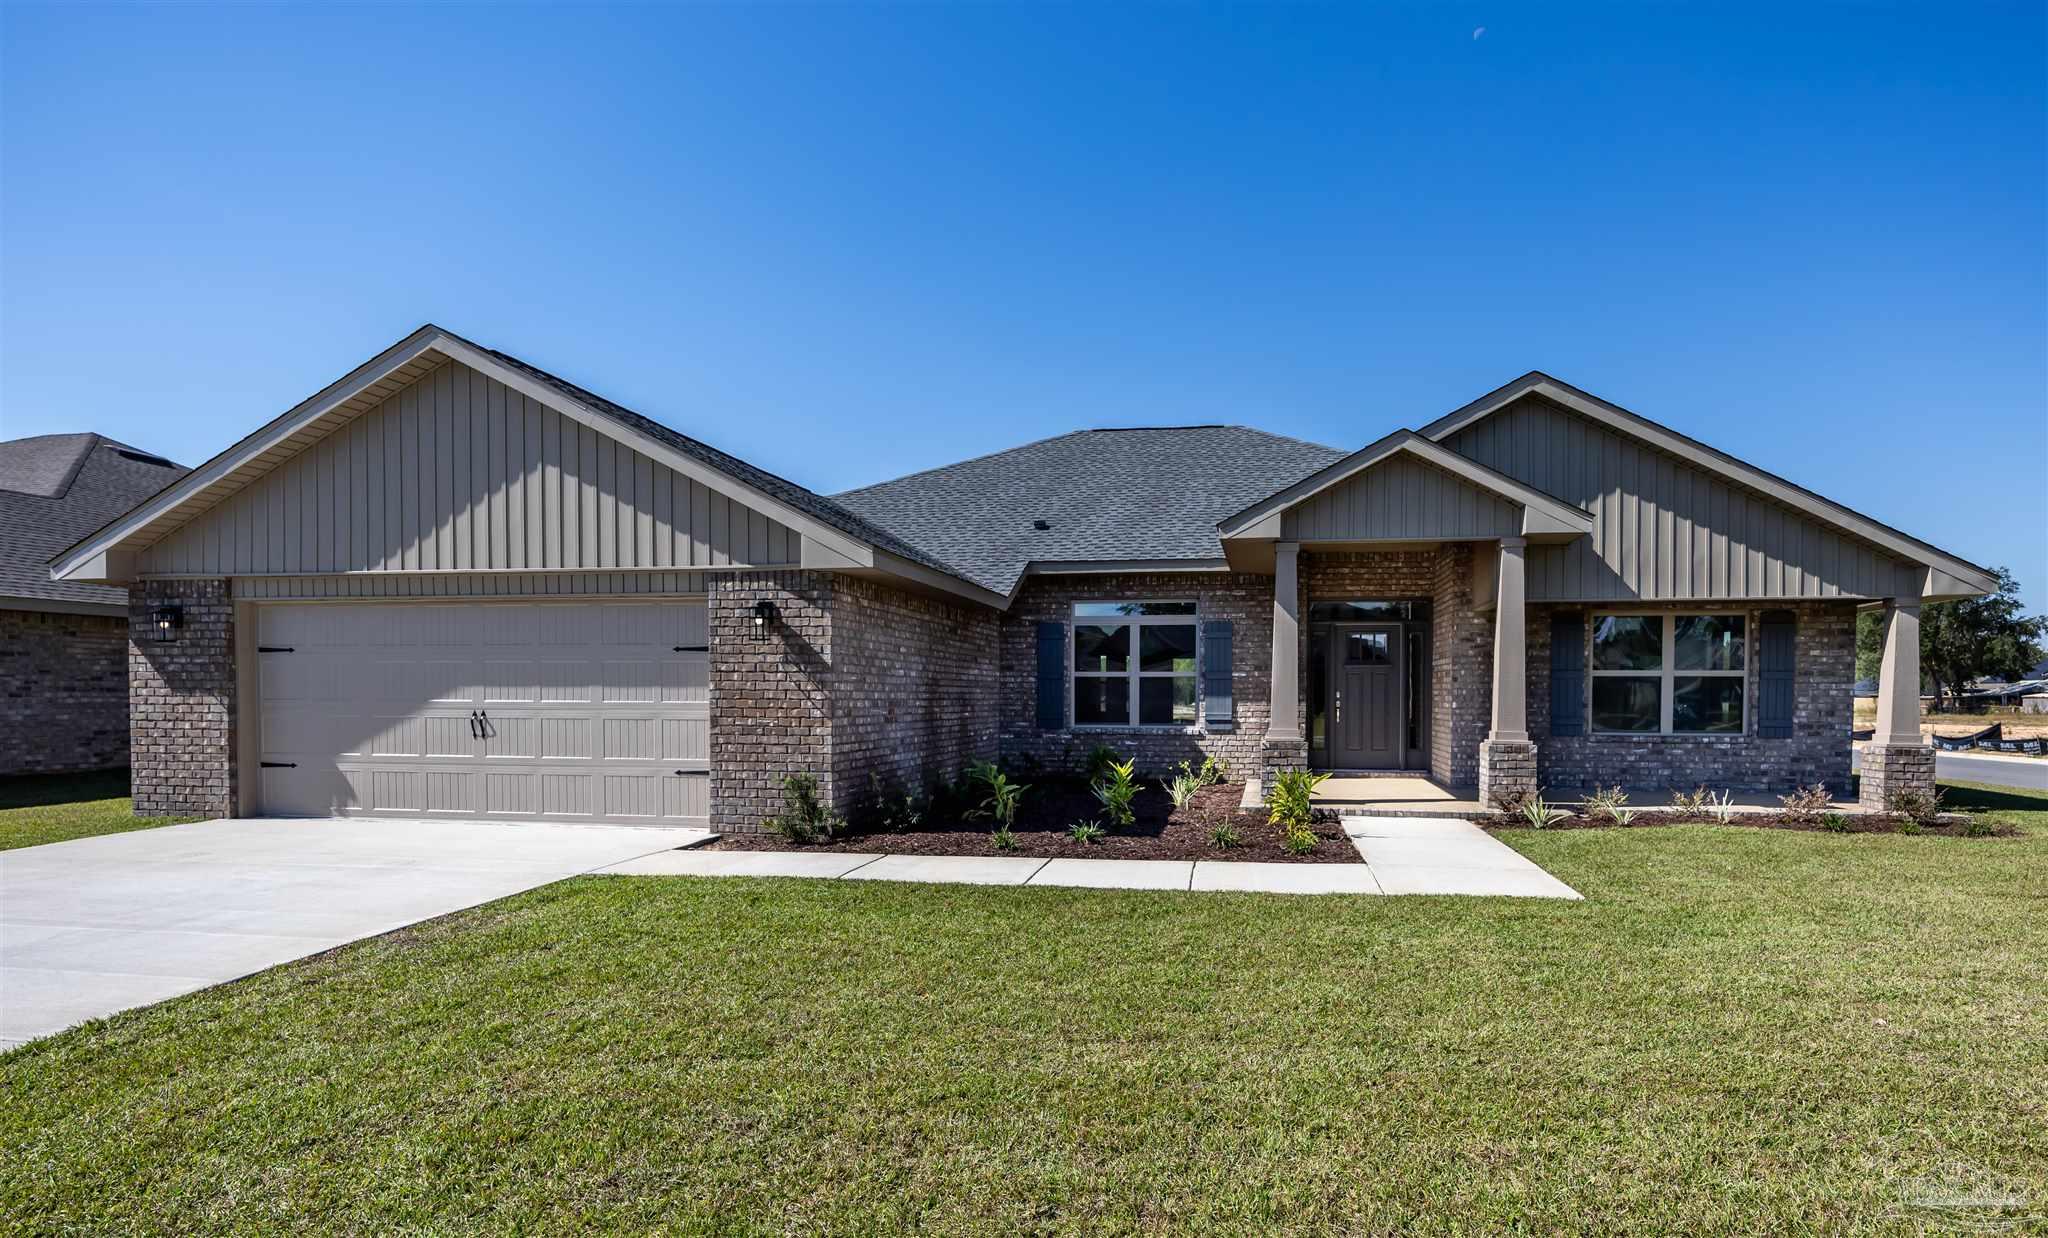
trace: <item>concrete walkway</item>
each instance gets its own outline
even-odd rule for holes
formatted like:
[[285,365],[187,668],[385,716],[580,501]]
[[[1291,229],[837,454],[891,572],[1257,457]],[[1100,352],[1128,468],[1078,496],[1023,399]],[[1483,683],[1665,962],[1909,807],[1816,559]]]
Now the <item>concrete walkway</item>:
[[652,852],[665,852],[706,831],[439,820],[241,820],[212,821],[100,836],[0,852],[0,1049],[92,1019],[196,990],[301,957]]
[[1473,824],[1453,819],[1346,819],[1345,830],[1365,864],[1274,863],[1095,859],[755,851],[667,850],[622,861],[599,871],[620,875],[770,876],[994,885],[1309,894],[1463,894],[1578,899],[1581,895]]

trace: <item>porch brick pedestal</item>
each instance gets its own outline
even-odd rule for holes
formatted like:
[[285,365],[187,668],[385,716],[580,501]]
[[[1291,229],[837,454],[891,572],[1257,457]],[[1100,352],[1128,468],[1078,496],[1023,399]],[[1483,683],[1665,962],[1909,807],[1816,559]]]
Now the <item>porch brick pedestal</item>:
[[1908,791],[1931,797],[1935,791],[1935,750],[1929,745],[1884,745],[1870,744],[1860,751],[1859,805],[1867,809],[1881,811],[1887,807],[1887,801],[1895,792]]
[[1277,774],[1308,769],[1306,739],[1267,739],[1262,746],[1261,781],[1262,798],[1269,793]]
[[1533,741],[1488,739],[1480,744],[1478,763],[1479,774],[1478,797],[1481,804],[1497,808],[1504,799],[1515,799],[1538,792],[1536,746]]

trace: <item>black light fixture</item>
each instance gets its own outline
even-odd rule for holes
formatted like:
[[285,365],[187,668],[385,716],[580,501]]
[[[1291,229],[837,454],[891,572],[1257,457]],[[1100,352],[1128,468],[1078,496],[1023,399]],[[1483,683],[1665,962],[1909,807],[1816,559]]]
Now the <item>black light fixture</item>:
[[150,615],[155,642],[166,643],[174,641],[176,630],[182,626],[182,607],[175,604],[166,604],[152,608]]
[[767,629],[776,622],[777,612],[775,605],[770,600],[762,599],[755,603],[753,609],[753,619],[756,639],[765,639]]

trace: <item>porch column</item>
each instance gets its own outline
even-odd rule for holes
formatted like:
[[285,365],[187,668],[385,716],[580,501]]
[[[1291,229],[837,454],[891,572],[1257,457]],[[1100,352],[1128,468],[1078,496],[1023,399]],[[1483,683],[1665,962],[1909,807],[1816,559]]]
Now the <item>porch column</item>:
[[1262,792],[1272,786],[1276,774],[1307,768],[1307,745],[1302,728],[1300,702],[1300,597],[1298,568],[1299,544],[1290,540],[1275,543],[1275,563],[1269,719],[1261,756]]
[[1275,574],[1272,641],[1272,675],[1268,740],[1298,740],[1302,738],[1299,697],[1299,644],[1300,640],[1298,566],[1299,543],[1284,541],[1275,544]]
[[1525,539],[1501,538],[1498,565],[1492,688],[1492,717],[1488,740],[1527,742],[1526,697]]
[[1510,811],[1526,797],[1538,793],[1536,749],[1527,732],[1526,687],[1525,538],[1505,537],[1500,539],[1495,596],[1495,624],[1491,694],[1491,727],[1478,755],[1480,802]]
[[1884,612],[1884,643],[1880,667],[1876,725],[1872,739],[1860,752],[1859,803],[1875,811],[1894,808],[1899,795],[1933,796],[1935,781],[1935,752],[1920,735],[1920,643],[1918,599],[1888,599]]

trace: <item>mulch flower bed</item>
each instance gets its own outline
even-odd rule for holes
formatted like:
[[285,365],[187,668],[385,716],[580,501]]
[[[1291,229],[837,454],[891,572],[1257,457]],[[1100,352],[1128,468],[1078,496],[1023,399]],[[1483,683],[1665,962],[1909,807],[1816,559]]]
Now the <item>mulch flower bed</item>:
[[[1075,842],[1066,832],[1075,821],[1099,821],[1102,807],[1081,780],[1041,777],[1025,792],[1013,830],[1018,846],[1002,852],[992,844],[992,821],[948,822],[906,830],[868,832],[800,848],[807,851],[1046,858],[1217,860],[1277,863],[1363,863],[1362,858],[1344,834],[1334,814],[1319,810],[1313,829],[1318,841],[1314,850],[1297,856],[1282,848],[1280,827],[1269,823],[1263,811],[1242,811],[1243,783],[1225,783],[1203,789],[1183,808],[1175,809],[1166,793],[1148,782],[1134,800],[1135,822],[1125,830],[1105,833],[1097,842]],[[799,849],[777,833],[726,834],[706,847],[712,850],[778,851]],[[1214,828],[1227,822],[1235,826],[1241,844],[1226,848],[1212,842]]]
[[[1841,814],[1839,828],[1817,820],[1762,813],[1736,816],[1725,824],[1741,827],[1852,834],[1918,833],[1946,837],[2015,837],[2019,832],[2014,826],[1974,821],[1967,815],[1946,814],[1915,829],[1909,818],[1894,814]],[[1562,817],[1541,828],[1550,830],[1635,828],[1687,824],[1723,824],[1710,816],[1672,811],[1642,810],[1624,826],[1609,818],[1575,814]],[[1530,822],[1520,816],[1497,814],[1478,823],[1490,830],[1531,828]]]

